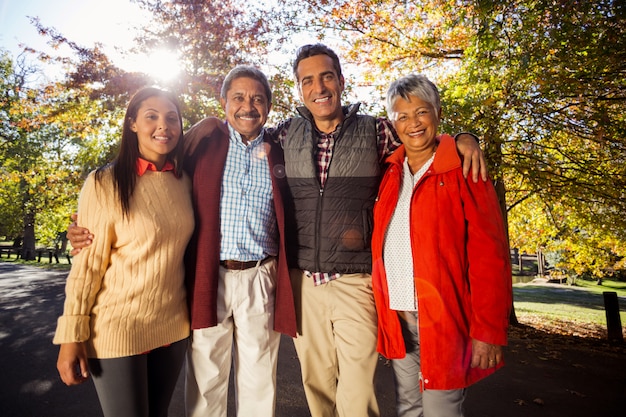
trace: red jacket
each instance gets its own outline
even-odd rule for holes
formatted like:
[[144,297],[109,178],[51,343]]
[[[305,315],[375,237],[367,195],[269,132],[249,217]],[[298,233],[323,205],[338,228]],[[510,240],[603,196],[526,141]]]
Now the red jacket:
[[[217,128],[212,135],[201,142],[193,157],[185,161],[185,167],[193,181],[193,202],[195,214],[196,228],[188,247],[185,261],[186,265],[186,277],[192,329],[208,328],[217,325],[217,300],[220,256],[220,200],[222,179],[229,145],[228,135]],[[273,196],[279,234],[279,248],[276,284],[274,330],[295,337],[296,333],[295,307],[285,252],[285,231],[284,208],[281,191],[287,186],[284,171],[284,158],[282,149],[279,144],[269,139],[265,134],[264,141],[268,151],[269,166],[272,177]]]
[[[417,292],[421,366],[423,389],[456,389],[463,388],[494,372],[493,368],[485,370],[470,367],[472,352],[472,339],[499,345],[506,345],[509,313],[512,300],[510,257],[503,221],[492,181],[475,183],[464,178],[454,139],[447,135],[442,135],[432,166],[418,183],[413,193],[410,214],[410,228],[415,283]],[[395,311],[389,309],[389,297],[383,255],[384,236],[397,202],[402,174],[405,151],[403,146],[388,158],[374,211],[374,229],[372,241],[373,271],[373,288],[378,314],[378,352],[390,359],[404,358],[406,352],[398,316]]]

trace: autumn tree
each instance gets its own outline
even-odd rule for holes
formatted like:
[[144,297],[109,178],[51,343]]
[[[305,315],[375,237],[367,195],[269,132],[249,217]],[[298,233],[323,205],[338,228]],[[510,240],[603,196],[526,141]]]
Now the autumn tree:
[[[0,212],[6,214],[3,226],[5,235],[24,236],[24,256],[33,258],[36,241],[51,241],[56,231],[65,229],[68,214],[74,211],[80,185],[86,173],[109,160],[115,150],[124,108],[131,95],[141,87],[160,82],[147,74],[129,72],[112,63],[100,44],[84,46],[66,37],[53,28],[47,27],[36,17],[31,21],[56,52],[62,46],[69,47],[71,54],[55,55],[24,48],[43,63],[63,66],[67,70],[63,79],[49,85],[28,84],[27,74],[16,72],[9,58],[2,61],[3,122],[2,186],[0,190]],[[133,50],[146,52],[163,47],[179,50],[182,76],[172,84],[163,86],[179,94],[183,103],[183,116],[187,127],[207,115],[223,115],[218,105],[219,91],[224,76],[236,64],[245,63],[272,69],[268,44],[280,45],[280,40],[271,24],[266,23],[256,9],[239,2],[218,3],[201,1],[137,1],[141,6],[151,11],[154,20],[140,32]],[[275,84],[274,116],[291,112],[291,83],[283,81],[283,73],[275,70],[269,77]]]
[[100,100],[105,110],[114,110],[125,106],[131,95],[139,89],[155,82],[149,75],[135,72],[128,72],[113,63],[103,50],[103,44],[97,43],[92,46],[86,46],[68,38],[54,28],[45,26],[39,18],[32,18],[31,22],[42,36],[46,38],[49,45],[56,51],[65,46],[72,52],[68,54],[52,54],[25,47],[25,51],[34,55],[39,61],[48,65],[62,66],[65,70],[63,77],[58,82],[75,94],[93,101]]
[[[10,229],[4,232],[23,239],[22,256],[26,259],[35,259],[35,219],[40,207],[45,203],[44,199],[48,194],[47,189],[50,181],[62,180],[62,171],[52,173],[55,167],[46,159],[49,144],[57,139],[57,133],[52,126],[46,125],[37,110],[38,91],[27,88],[28,76],[33,74],[33,68],[21,65],[16,66],[6,53],[1,60],[1,83],[3,127],[2,132],[1,162],[2,170],[0,174],[2,179],[1,198],[2,210],[5,214]],[[21,231],[16,227],[18,221],[22,223]]]
[[625,5],[621,2],[608,0],[588,2],[572,0],[500,1],[464,1],[314,0],[294,1],[282,1],[284,26],[296,30],[325,30],[340,38],[339,49],[346,61],[356,65],[364,74],[361,83],[378,88],[380,98],[390,79],[412,71],[425,72],[437,81],[444,97],[444,120],[441,128],[449,131],[470,130],[480,134],[505,215],[510,215],[512,245],[529,251],[539,249],[560,251],[560,267],[574,273],[590,273],[598,275],[624,267],[626,225],[624,220],[626,171],[623,162],[626,155],[625,144]]
[[218,101],[222,82],[225,76],[235,65],[246,64],[258,66],[265,71],[272,80],[277,99],[273,109],[276,118],[292,113],[291,106],[284,106],[284,100],[291,103],[290,90],[283,88],[283,82],[290,79],[290,73],[285,74],[284,68],[273,60],[284,40],[281,28],[273,20],[265,18],[264,3],[254,3],[238,0],[226,2],[211,2],[200,0],[175,0],[171,1],[149,0],[137,0],[140,6],[150,11],[154,21],[148,27],[144,27],[138,36],[136,50],[143,51],[165,48],[175,51],[179,54],[182,74],[175,83],[175,90],[182,94],[185,105],[183,112],[190,123],[194,123],[208,115],[224,116]]
[[34,259],[36,244],[47,246],[53,242],[58,232],[65,230],[69,221],[69,216],[76,208],[76,201],[85,172],[100,164],[110,151],[110,137],[108,132],[117,129],[101,106],[102,102],[90,100],[88,93],[83,95],[58,83],[39,85],[29,79],[38,73],[38,69],[25,63],[23,56],[18,57],[17,64],[5,53],[0,60],[0,84],[2,128],[0,132],[0,185],[0,210],[4,214],[5,236],[23,238],[22,255],[24,259]]
[[[276,54],[286,39],[332,40],[346,67],[355,70],[358,90],[367,87],[373,98],[370,108],[380,101],[390,80],[411,71],[426,72],[440,87],[445,104],[442,131],[472,130],[480,135],[509,226],[512,245],[528,251],[540,248],[559,252],[559,267],[577,274],[589,273],[599,275],[624,267],[626,223],[624,219],[625,145],[625,5],[615,0],[585,2],[580,0],[486,1],[438,0],[428,1],[354,0],[288,0],[250,4],[237,0],[229,2],[137,0],[155,18],[139,35],[135,49],[144,52],[160,47],[179,51],[183,75],[169,87],[181,95],[188,126],[206,115],[221,115],[217,100],[223,76],[236,64],[245,63],[257,65],[269,72],[275,87],[274,117],[291,116],[293,107],[291,71],[285,62],[276,66]],[[111,63],[98,45],[88,48],[75,44],[53,30],[39,25],[40,32],[58,44],[69,44],[75,52],[75,60],[64,84],[71,90],[87,92],[90,100],[98,100],[109,110],[123,106],[132,92],[141,85],[154,82],[148,75],[127,73]],[[305,30],[311,37],[296,37]]]
[[128,72],[113,64],[103,51],[102,45],[84,46],[66,37],[53,28],[47,27],[37,18],[32,20],[42,36],[47,37],[51,45],[57,49],[62,45],[69,47],[72,52],[69,56],[51,56],[39,53],[41,59],[69,64],[65,82],[72,88],[87,88],[95,98],[107,101],[111,107],[125,105],[130,95],[144,85],[159,85],[176,93],[181,99],[183,118],[187,128],[208,115],[223,117],[223,112],[219,104],[220,89],[225,76],[235,65],[242,64],[254,65],[264,70],[272,82],[275,97],[271,120],[281,119],[293,113],[293,104],[291,75],[286,63],[275,59],[284,40],[278,23],[264,18],[264,3],[254,4],[238,0],[227,2],[209,2],[202,0],[135,0],[138,5],[149,12],[151,21],[138,29],[135,44],[127,47],[125,53],[148,55],[155,51],[166,50],[179,55],[180,75],[174,80],[164,81],[147,74]]
[[[539,249],[560,253],[558,267],[572,274],[602,275],[624,267],[626,224],[622,214],[626,208],[626,171],[622,162],[626,156],[624,112],[626,108],[625,56],[626,10],[621,2],[609,1],[586,2],[565,0],[561,1],[505,2],[481,2],[476,11],[477,30],[471,47],[466,49],[462,70],[452,82],[449,96],[462,105],[453,107],[484,135],[486,151],[498,175],[507,185],[506,201],[513,231],[511,237],[513,245],[529,251]],[[524,235],[522,225],[528,223],[530,213],[535,222]]]
[[42,150],[38,145],[38,133],[41,122],[32,111],[35,94],[26,88],[28,77],[34,73],[34,69],[26,64],[22,58],[16,66],[5,52],[0,59],[0,84],[2,125],[0,155],[2,184],[0,205],[6,216],[7,229],[4,233],[10,233],[9,237],[18,237],[23,240],[23,256],[27,259],[34,259],[35,239],[34,224],[38,195],[37,184],[41,184],[40,169],[45,163]]

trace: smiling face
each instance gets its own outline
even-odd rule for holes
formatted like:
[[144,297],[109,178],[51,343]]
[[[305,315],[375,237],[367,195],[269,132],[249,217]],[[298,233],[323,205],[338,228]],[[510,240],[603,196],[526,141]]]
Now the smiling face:
[[327,55],[321,54],[309,57],[301,60],[298,64],[296,73],[298,82],[298,89],[300,97],[307,109],[311,112],[318,127],[323,131],[325,126],[330,126],[333,130],[336,125],[342,121],[343,117],[341,106],[341,95],[344,89],[344,80],[343,76],[338,76],[337,72],[333,65],[333,60]]
[[407,156],[429,153],[433,151],[436,145],[435,136],[436,138],[440,117],[439,112],[428,102],[424,101],[413,95],[409,95],[407,100],[401,97],[397,97],[391,109],[392,121],[393,126],[405,147]]
[[260,133],[263,126],[265,125],[271,106],[262,83],[252,78],[246,77],[240,77],[233,80],[226,94],[226,98],[219,99],[226,114],[226,120],[242,137],[245,143],[255,139]]
[[137,134],[139,154],[142,158],[155,164],[160,170],[167,159],[167,155],[175,149],[181,136],[182,128],[179,115],[175,104],[163,97],[159,96],[152,96],[143,101],[138,110],[136,118],[131,122],[131,130]]

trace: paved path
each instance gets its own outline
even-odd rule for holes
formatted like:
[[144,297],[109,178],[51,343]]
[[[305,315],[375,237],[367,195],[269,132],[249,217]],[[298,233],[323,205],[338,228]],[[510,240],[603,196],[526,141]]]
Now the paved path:
[[[101,416],[95,390],[91,382],[68,388],[59,379],[56,369],[57,347],[51,344],[57,318],[62,312],[66,272],[57,272],[0,261],[0,417],[92,417]],[[277,417],[310,417],[301,383],[299,364],[291,338],[283,337],[279,354]],[[381,370],[377,384],[380,391],[380,399],[388,411],[382,417],[393,417],[392,371],[381,362]],[[180,378],[170,409],[170,417],[183,417],[183,382]],[[230,400],[232,406],[232,394]]]
[[[607,348],[601,343],[588,343],[570,338],[557,338],[537,332],[513,330],[506,354],[507,364],[501,371],[470,388],[466,402],[466,417],[524,417],[529,416],[552,417],[620,417],[626,415],[626,407],[622,404],[626,395],[626,351],[622,348]],[[58,349],[51,344],[57,318],[62,311],[64,285],[67,272],[57,272],[0,261],[0,417],[92,417],[101,416],[95,391],[91,382],[68,388],[59,381],[55,366]],[[292,341],[284,337],[279,354],[277,417],[309,417],[300,379],[299,366]],[[393,382],[390,368],[380,361],[376,385],[383,417],[395,417],[394,406]],[[183,387],[180,379],[170,409],[170,417],[183,417]]]

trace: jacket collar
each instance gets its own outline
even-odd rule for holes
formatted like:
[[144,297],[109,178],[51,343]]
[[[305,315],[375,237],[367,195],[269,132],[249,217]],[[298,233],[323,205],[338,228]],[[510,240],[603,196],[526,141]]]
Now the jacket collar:
[[[354,103],[346,106],[342,106],[342,111],[346,119],[354,116],[358,111],[361,103]],[[311,112],[304,106],[300,106],[296,109],[299,115],[308,120],[314,125],[314,120]]]
[[[454,138],[447,134],[443,134],[438,137],[439,143],[432,166],[432,173],[443,173],[461,167],[461,161],[459,156]],[[402,168],[406,154],[404,145],[401,145],[392,155],[388,157],[386,162],[391,165],[396,165]]]

